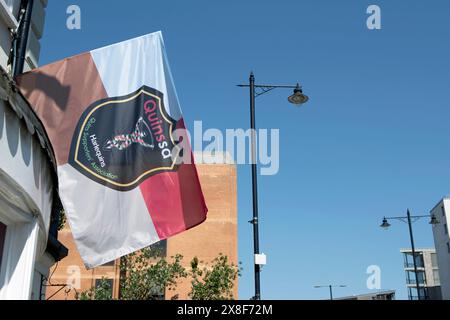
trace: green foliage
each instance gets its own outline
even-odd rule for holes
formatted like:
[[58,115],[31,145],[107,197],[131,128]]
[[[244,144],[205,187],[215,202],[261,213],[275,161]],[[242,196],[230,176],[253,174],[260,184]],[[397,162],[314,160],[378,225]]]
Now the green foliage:
[[202,268],[199,267],[200,263],[197,257],[191,261],[191,269],[189,274],[192,278],[191,284],[192,284],[191,290],[189,297],[193,300],[234,300],[233,294],[234,282],[240,274],[241,268],[233,264],[228,262],[228,257],[221,254],[216,258],[215,258],[211,267],[205,266]]
[[61,211],[60,209],[59,222],[58,227],[58,231],[62,231],[60,230],[64,229],[66,223],[67,217],[66,219],[66,214],[64,209],[62,209]]
[[87,291],[82,293],[78,296],[77,295],[77,299],[82,300],[112,300],[112,289],[113,289],[110,284],[106,278],[102,278],[99,284],[95,287],[94,287]]
[[[174,291],[176,287],[178,279],[187,277],[186,269],[181,265],[182,256],[178,255],[171,257],[172,261],[170,262],[160,256],[160,251],[150,247],[121,258],[120,269],[121,269],[120,296],[122,300],[157,300],[162,298],[170,291]],[[176,295],[170,299],[177,299]]]
[[[240,274],[240,268],[232,263],[228,263],[228,257],[221,254],[214,259],[211,268],[206,265],[200,268],[201,262],[195,257],[191,262],[191,267],[188,272],[182,265],[183,256],[179,255],[170,258],[170,261],[163,257],[161,251],[154,247],[149,247],[120,259],[120,300],[157,300],[166,298],[178,299],[176,291],[178,280],[191,277],[191,291],[188,296],[194,300],[226,300],[233,299],[233,292],[234,282]],[[106,279],[102,279],[98,286],[78,295],[78,300],[110,300],[112,295],[112,289]]]

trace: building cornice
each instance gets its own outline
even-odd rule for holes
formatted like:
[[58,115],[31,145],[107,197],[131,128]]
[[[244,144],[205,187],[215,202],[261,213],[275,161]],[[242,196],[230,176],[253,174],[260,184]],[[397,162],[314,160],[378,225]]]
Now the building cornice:
[[36,135],[39,141],[41,146],[46,152],[48,159],[52,165],[52,169],[56,175],[56,159],[52,147],[42,123],[31,108],[28,102],[18,89],[16,83],[6,71],[0,66],[0,99],[6,102],[11,109],[17,114],[18,118],[24,121],[28,130],[31,135]]
[[5,22],[8,28],[12,29],[16,29],[18,25],[18,21],[10,11],[7,6],[4,0],[0,0],[0,15],[1,19]]

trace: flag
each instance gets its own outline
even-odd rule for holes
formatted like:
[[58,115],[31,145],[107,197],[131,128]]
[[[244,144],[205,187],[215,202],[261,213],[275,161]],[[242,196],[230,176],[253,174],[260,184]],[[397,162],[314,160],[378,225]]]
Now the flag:
[[182,115],[166,55],[161,31],[59,61],[21,75],[16,79],[20,89],[45,127],[55,153],[59,185],[59,193],[79,252],[87,268],[93,268],[172,236],[198,225],[206,219],[207,211],[195,165],[190,163],[180,163],[180,158],[176,130],[185,128]]

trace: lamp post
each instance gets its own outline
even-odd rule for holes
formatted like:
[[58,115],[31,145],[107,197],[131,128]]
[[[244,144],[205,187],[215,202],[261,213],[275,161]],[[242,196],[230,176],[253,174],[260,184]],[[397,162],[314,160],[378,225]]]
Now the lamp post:
[[329,288],[330,296],[330,300],[333,300],[333,290],[331,289],[335,288],[339,288],[337,287],[341,288],[348,287],[345,285],[333,285],[329,284],[331,285],[317,285],[313,287],[316,288]]
[[412,223],[422,218],[430,218],[430,224],[434,225],[440,223],[434,215],[419,215],[411,216],[409,208],[407,211],[407,215],[402,217],[384,217],[381,225],[379,226],[387,230],[391,225],[387,220],[399,220],[408,224],[408,227],[410,238],[411,247],[413,259],[413,264],[416,283],[416,287],[418,300],[421,300],[420,286],[418,278],[418,272],[417,267],[415,247],[413,234]]
[[303,94],[302,87],[298,84],[294,86],[278,85],[265,85],[255,84],[255,77],[252,71],[249,80],[249,84],[238,85],[238,87],[245,88],[249,88],[250,98],[251,139],[252,179],[253,216],[253,218],[250,222],[253,226],[254,243],[255,273],[255,293],[254,300],[261,300],[260,285],[260,272],[261,266],[256,262],[257,258],[260,254],[259,245],[259,223],[258,200],[257,177],[256,137],[256,118],[255,114],[256,98],[277,88],[294,89],[294,94],[289,97],[288,100],[291,104],[301,105],[309,101],[309,97]]

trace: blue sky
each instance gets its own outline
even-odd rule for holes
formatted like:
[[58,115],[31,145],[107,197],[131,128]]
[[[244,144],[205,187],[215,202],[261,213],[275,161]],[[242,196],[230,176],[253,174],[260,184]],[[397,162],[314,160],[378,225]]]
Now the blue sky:
[[[261,250],[268,255],[268,264],[262,271],[262,297],[268,299],[323,299],[329,295],[325,289],[312,289],[315,284],[347,284],[348,288],[336,289],[335,296],[366,293],[367,266],[374,265],[382,267],[382,289],[396,289],[398,298],[407,298],[400,247],[409,247],[407,226],[399,221],[388,232],[378,228],[383,215],[404,215],[408,207],[416,214],[426,214],[445,195],[450,194],[450,138],[448,89],[450,84],[449,2],[445,0],[423,1],[334,1],[330,0],[264,1],[137,1],[49,1],[45,34],[42,42],[41,65],[150,32],[162,30],[175,82],[188,127],[192,129],[194,120],[202,120],[204,128],[245,128],[249,127],[248,92],[234,85],[247,81],[250,70],[254,71],[259,83],[291,84],[300,81],[311,100],[304,108],[294,108],[285,101],[289,91],[273,91],[257,100],[257,121],[259,128],[279,128],[281,137],[280,171],[277,176],[260,177]],[[244,268],[239,287],[240,299],[253,297],[252,228],[247,222],[251,217],[251,179],[249,166],[239,166],[238,172],[239,256]],[[82,12],[82,30],[73,32],[66,28],[66,8],[71,4],[80,5]],[[417,247],[433,246],[431,228],[424,219],[414,225]],[[380,5],[382,12],[382,30],[371,31],[366,28],[366,9],[371,4]]]

